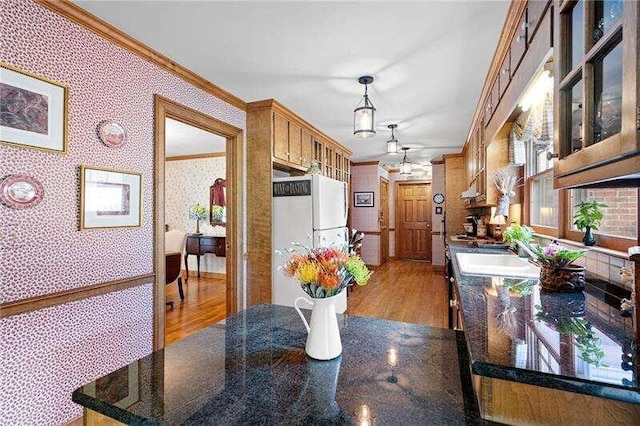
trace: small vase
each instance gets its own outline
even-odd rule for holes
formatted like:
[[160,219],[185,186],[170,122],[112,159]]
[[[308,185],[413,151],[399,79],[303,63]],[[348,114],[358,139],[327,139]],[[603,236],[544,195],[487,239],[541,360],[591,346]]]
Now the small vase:
[[196,229],[195,233],[196,235],[200,235],[201,234],[200,231],[199,225],[200,221],[198,218],[196,224]]
[[[305,351],[310,357],[319,360],[329,360],[338,357],[342,352],[342,348],[340,335],[335,308],[335,304],[339,294],[326,298],[313,298],[310,300],[305,297],[300,297],[295,300],[294,305],[307,330],[308,334]],[[307,322],[298,305],[300,300],[305,301],[313,306],[310,323]]]
[[569,292],[582,290],[585,286],[585,269],[583,266],[575,265],[568,265],[564,267],[554,268],[543,265],[540,271],[540,284],[543,290],[549,292]]
[[585,246],[594,246],[596,242],[595,238],[592,233],[591,231],[591,227],[586,226],[585,234],[582,240]]

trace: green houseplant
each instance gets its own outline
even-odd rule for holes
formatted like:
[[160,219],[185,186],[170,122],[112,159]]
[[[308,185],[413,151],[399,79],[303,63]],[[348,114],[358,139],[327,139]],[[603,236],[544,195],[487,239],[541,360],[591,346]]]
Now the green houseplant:
[[514,223],[505,229],[503,233],[503,238],[504,242],[509,244],[511,248],[515,250],[517,247],[517,243],[520,242],[526,244],[530,244],[533,240],[533,229],[525,225],[520,225]]
[[607,207],[607,205],[600,203],[595,200],[590,201],[583,201],[576,205],[576,209],[573,217],[574,223],[580,231],[585,230],[585,234],[582,241],[587,246],[591,246],[595,245],[595,238],[591,232],[592,230],[597,230],[603,218],[603,214],[600,208]]

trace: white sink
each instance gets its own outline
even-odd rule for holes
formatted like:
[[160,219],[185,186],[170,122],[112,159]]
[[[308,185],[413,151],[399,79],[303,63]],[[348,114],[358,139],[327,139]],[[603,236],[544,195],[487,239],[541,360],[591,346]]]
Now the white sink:
[[504,276],[513,277],[538,278],[541,270],[536,266],[528,262],[528,260],[512,255],[473,253],[457,253],[456,256],[461,274]]

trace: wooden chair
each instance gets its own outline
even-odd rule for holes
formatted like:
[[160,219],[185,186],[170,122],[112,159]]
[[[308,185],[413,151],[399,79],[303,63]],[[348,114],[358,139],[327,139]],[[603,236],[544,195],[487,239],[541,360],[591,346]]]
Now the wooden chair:
[[[181,273],[182,258],[185,247],[185,243],[187,234],[183,231],[179,230],[172,230],[165,233],[165,253],[166,259],[165,268],[165,284],[167,285],[173,283],[177,278],[179,292],[181,301],[184,301],[184,296]],[[166,303],[173,308],[173,302],[170,301]]]

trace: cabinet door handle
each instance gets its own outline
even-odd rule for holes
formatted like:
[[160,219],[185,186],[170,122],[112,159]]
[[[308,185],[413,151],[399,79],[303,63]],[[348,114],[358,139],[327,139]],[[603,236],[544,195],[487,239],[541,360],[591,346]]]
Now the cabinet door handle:
[[525,30],[529,27],[529,23],[526,21],[524,21],[521,25],[521,29],[524,30]]
[[516,39],[517,44],[518,43],[522,43],[525,39],[525,36],[521,35],[518,35]]
[[509,74],[509,68],[505,68],[507,67],[503,68],[502,73],[506,75]]

